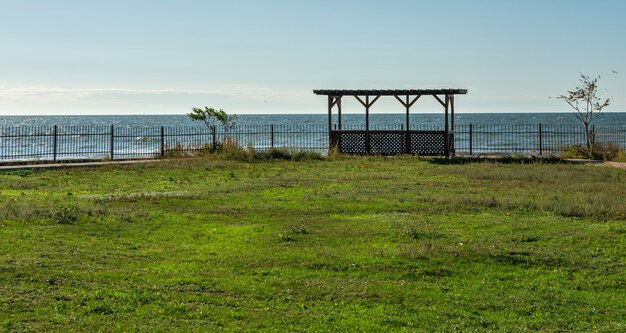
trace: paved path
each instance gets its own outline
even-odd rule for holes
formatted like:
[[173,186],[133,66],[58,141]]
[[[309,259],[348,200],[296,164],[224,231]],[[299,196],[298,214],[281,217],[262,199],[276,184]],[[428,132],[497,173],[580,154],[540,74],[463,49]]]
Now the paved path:
[[0,166],[0,171],[28,170],[45,169],[56,169],[73,168],[96,167],[111,165],[120,165],[137,164],[154,163],[158,162],[167,161],[162,159],[144,159],[142,160],[128,160],[112,161],[90,162],[64,163],[40,164],[9,165]]
[[592,164],[596,166],[609,167],[624,169],[626,169],[626,163],[609,161],[595,160],[573,159],[564,159],[565,161],[576,164]]
[[[73,168],[96,167],[111,165],[122,165],[137,164],[154,163],[168,161],[173,161],[170,159],[145,159],[141,160],[121,160],[117,161],[95,162],[60,163],[46,164],[35,164],[13,165],[0,166],[0,171],[28,170],[43,169],[56,169]],[[623,169],[626,169],[626,163],[593,160],[571,159],[566,159],[567,162],[578,164],[593,164],[597,166],[611,167]]]
[[615,168],[626,169],[626,163],[622,163],[618,162],[607,161],[600,164],[598,165],[600,166],[613,167]]

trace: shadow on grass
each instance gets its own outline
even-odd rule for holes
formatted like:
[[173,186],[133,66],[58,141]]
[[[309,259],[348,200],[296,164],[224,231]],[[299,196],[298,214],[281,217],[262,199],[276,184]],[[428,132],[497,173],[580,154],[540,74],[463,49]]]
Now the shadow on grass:
[[534,163],[557,164],[567,164],[571,162],[555,157],[538,157],[534,156],[530,157],[522,156],[524,157],[512,156],[501,156],[491,157],[480,156],[476,157],[462,157],[440,158],[431,158],[427,159],[430,163],[440,165],[459,165],[477,163],[515,164],[530,164]]

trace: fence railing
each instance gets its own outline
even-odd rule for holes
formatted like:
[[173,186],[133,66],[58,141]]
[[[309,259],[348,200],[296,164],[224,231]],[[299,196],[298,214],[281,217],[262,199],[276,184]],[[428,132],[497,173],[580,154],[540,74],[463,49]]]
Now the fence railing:
[[324,152],[328,149],[328,133],[327,126],[317,125],[262,125],[238,126],[226,131],[219,127],[209,128],[201,126],[159,127],[73,126],[24,126],[0,128],[0,162],[39,160],[110,159],[153,158],[202,150],[211,150],[226,141],[244,147],[250,146],[257,150],[264,150],[274,147],[283,147]]
[[[198,126],[161,127],[71,126],[21,126],[0,128],[0,162],[48,160],[53,161],[76,159],[109,159],[156,158],[176,153],[187,153],[199,150],[210,150],[227,141],[245,147],[251,147],[257,150],[264,150],[274,147],[317,151],[323,153],[328,151],[329,134],[327,125],[259,125],[237,126],[227,131],[219,127],[211,128]],[[499,153],[512,153],[548,155],[559,154],[570,146],[585,144],[585,134],[580,125],[550,125],[540,124],[516,125],[457,124],[454,133],[454,146],[456,153],[478,154]],[[613,143],[626,148],[626,126],[597,126],[593,130],[593,138],[596,143]],[[384,125],[370,126],[371,130],[405,130],[402,125]],[[441,127],[412,125],[410,130],[441,130]],[[364,129],[361,125],[343,126],[343,129]]]
[[[528,124],[506,125],[474,124],[463,124],[455,128],[454,145],[456,152],[464,152],[469,154],[510,153],[547,155],[557,155],[563,152],[569,147],[586,144],[585,132],[582,126],[574,124],[562,125]],[[623,149],[626,145],[626,125],[592,127],[591,138],[596,144],[617,144]]]

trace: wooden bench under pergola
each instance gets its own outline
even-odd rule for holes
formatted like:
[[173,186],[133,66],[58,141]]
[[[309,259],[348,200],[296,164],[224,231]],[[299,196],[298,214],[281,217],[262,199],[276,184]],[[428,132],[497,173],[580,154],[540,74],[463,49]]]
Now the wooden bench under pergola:
[[[448,157],[454,154],[454,99],[455,95],[467,93],[467,89],[404,89],[402,90],[313,90],[314,94],[328,96],[329,149],[336,148],[340,153],[355,154],[378,154],[385,155],[414,154],[428,156],[444,156]],[[370,107],[382,96],[394,96],[406,109],[406,128],[402,130],[370,130]],[[426,95],[432,96],[444,107],[445,113],[443,130],[436,131],[410,130],[410,109],[419,98]],[[365,109],[365,130],[343,130],[342,125],[342,100],[343,96],[354,96]],[[332,113],[335,106],[338,112],[336,128],[332,129]]]

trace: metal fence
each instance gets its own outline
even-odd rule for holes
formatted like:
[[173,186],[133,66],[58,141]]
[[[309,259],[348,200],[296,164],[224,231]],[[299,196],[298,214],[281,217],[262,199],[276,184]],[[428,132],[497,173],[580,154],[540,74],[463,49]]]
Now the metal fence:
[[25,126],[0,128],[0,162],[49,160],[54,161],[84,159],[118,159],[153,158],[190,153],[202,150],[213,150],[224,143],[245,147],[251,147],[257,150],[264,150],[274,147],[283,147],[324,152],[328,150],[328,126],[316,125],[266,125],[238,126],[227,131],[219,127],[211,128],[200,126],[156,127],[75,126],[56,126]]
[[[328,149],[328,127],[324,125],[255,125],[251,126],[238,126],[226,131],[220,127],[210,128],[199,126],[161,127],[70,126],[25,126],[0,128],[0,162],[49,160],[54,161],[82,159],[110,159],[155,158],[202,150],[212,150],[225,143],[262,150],[274,147],[317,151],[325,154]],[[568,146],[585,144],[584,130],[578,125],[506,125],[463,124],[455,126],[454,145],[456,153],[476,154],[509,153],[552,155],[562,153]],[[626,126],[600,126],[593,128],[593,137],[596,143],[613,143],[626,148]],[[380,125],[369,127],[373,130],[404,130],[403,125]],[[442,130],[436,126],[411,126],[411,130]],[[344,129],[363,129],[363,125],[343,126]]]
[[[557,155],[563,152],[569,147],[586,144],[585,132],[582,126],[574,124],[562,125],[528,124],[511,125],[465,124],[456,127],[454,139],[455,151],[469,154],[512,153],[547,155]],[[622,148],[626,148],[626,126],[620,125],[618,126],[604,126],[600,127],[592,126],[591,131],[591,140],[597,144],[615,144]]]

